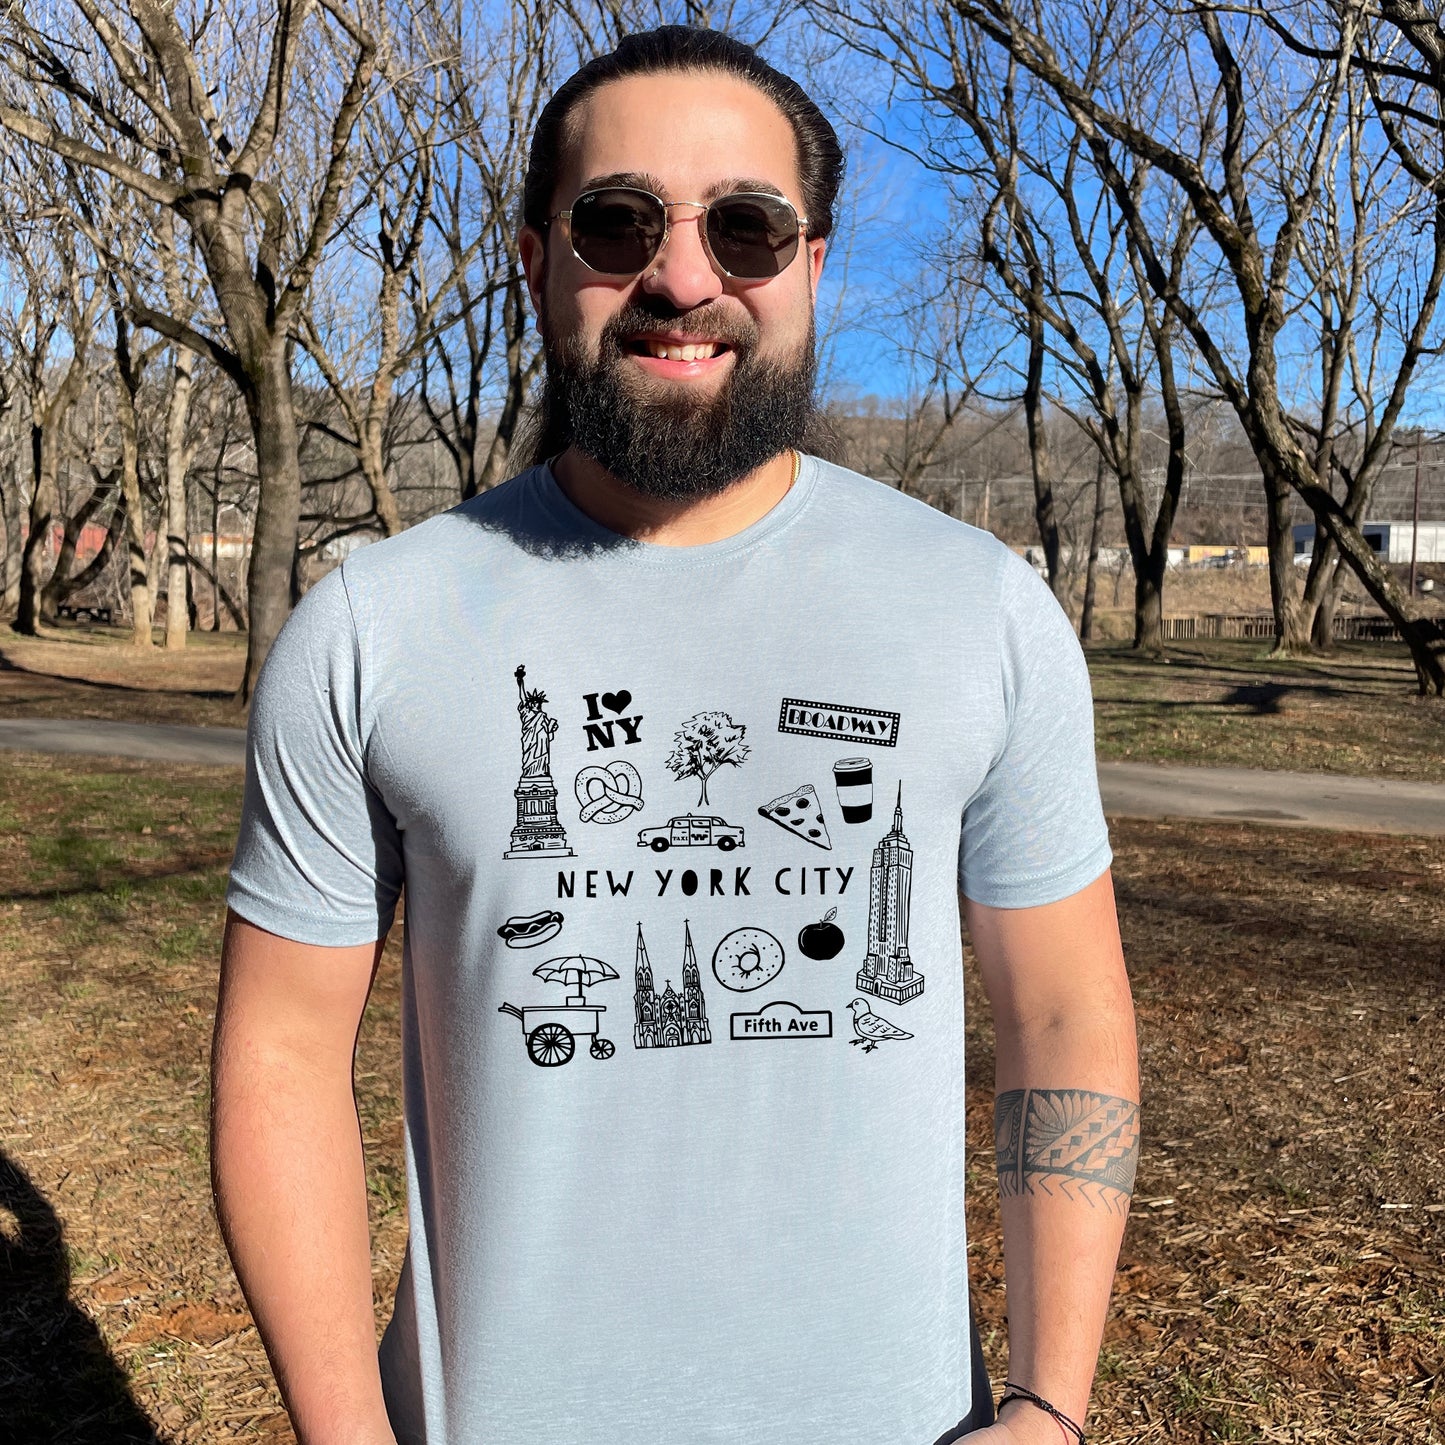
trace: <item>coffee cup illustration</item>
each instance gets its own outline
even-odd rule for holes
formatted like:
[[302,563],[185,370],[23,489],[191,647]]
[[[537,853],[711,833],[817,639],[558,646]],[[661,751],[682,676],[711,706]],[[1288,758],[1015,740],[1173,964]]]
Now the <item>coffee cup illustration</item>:
[[836,761],[834,765],[835,788],[844,823],[860,823],[869,821],[872,816],[872,760],[867,757],[851,757]]

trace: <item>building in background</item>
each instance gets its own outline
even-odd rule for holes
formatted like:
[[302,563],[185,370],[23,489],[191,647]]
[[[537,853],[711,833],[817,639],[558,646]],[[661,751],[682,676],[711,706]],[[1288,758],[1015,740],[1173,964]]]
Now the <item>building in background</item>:
[[[1413,545],[1416,564],[1445,562],[1445,522],[1419,522],[1416,538],[1416,524],[1410,520],[1400,521],[1366,521],[1361,524],[1361,532],[1380,560],[1407,566],[1411,563]],[[1297,563],[1307,562],[1312,556],[1316,531],[1315,523],[1294,525],[1293,532],[1295,559]]]

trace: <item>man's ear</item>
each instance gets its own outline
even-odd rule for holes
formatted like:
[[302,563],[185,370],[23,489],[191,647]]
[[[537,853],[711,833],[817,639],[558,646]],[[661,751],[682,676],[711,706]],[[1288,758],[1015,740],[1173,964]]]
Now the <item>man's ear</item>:
[[806,241],[809,270],[809,281],[812,298],[815,302],[823,268],[827,242],[825,238],[814,238]]
[[545,280],[545,238],[538,228],[531,225],[524,225],[518,234],[518,248],[529,294],[539,330],[542,312],[542,293]]

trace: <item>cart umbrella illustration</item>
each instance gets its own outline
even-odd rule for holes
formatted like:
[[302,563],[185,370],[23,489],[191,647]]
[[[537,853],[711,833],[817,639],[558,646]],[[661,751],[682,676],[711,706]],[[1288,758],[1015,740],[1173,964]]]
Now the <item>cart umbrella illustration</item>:
[[538,1066],[553,1067],[568,1063],[574,1055],[577,1037],[591,1037],[589,1052],[594,1059],[609,1059],[615,1052],[615,1044],[600,1035],[599,1014],[606,1011],[605,1006],[587,1003],[584,990],[601,982],[619,978],[617,971],[603,960],[581,955],[571,955],[548,960],[533,969],[534,975],[546,981],[564,983],[569,990],[564,1004],[517,1007],[505,1001],[498,1010],[520,1019],[528,1057]]

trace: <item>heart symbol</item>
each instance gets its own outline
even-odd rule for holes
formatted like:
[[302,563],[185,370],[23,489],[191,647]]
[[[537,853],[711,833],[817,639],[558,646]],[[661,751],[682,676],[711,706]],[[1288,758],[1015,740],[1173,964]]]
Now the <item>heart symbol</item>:
[[603,706],[609,710],[619,714],[625,710],[633,699],[630,691],[623,690],[616,693],[603,693],[600,699]]

